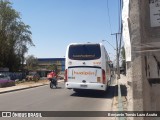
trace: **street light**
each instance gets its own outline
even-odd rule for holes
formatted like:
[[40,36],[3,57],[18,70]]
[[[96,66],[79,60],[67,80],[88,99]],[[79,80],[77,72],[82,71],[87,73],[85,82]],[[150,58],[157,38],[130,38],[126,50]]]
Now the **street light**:
[[115,50],[116,50],[115,47],[106,40],[102,40],[102,42],[106,42],[105,41],[109,43],[113,48]]

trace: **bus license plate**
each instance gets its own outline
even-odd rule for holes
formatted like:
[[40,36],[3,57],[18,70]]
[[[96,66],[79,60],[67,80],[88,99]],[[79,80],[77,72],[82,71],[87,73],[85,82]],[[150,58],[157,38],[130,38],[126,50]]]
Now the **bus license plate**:
[[80,87],[86,88],[88,86],[86,85],[80,85]]

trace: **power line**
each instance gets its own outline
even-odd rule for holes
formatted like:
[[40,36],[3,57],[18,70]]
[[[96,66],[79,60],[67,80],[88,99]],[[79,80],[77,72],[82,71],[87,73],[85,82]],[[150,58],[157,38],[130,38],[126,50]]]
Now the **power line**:
[[114,46],[109,42],[106,40],[102,40],[102,42],[106,41],[112,46],[114,50],[116,50]]
[[[119,33],[122,33],[122,26],[123,28],[122,23],[122,0],[119,0]],[[118,39],[120,39],[119,43],[120,41],[119,46],[119,57],[120,55],[121,46],[122,38],[122,34],[120,34],[120,38]]]
[[122,0],[119,0],[118,5],[118,13],[119,17],[118,15],[119,21],[118,20],[119,25],[119,31],[121,34],[122,21],[122,16],[121,18],[122,14]]
[[118,32],[120,32],[120,2],[119,1],[121,0],[118,0],[118,10],[117,8],[118,12],[117,11],[118,15],[118,19],[119,17],[118,22]]
[[108,12],[109,24],[111,33],[112,33],[112,29],[110,19],[109,9],[108,4],[108,0],[107,1],[107,12],[108,10],[107,14]]

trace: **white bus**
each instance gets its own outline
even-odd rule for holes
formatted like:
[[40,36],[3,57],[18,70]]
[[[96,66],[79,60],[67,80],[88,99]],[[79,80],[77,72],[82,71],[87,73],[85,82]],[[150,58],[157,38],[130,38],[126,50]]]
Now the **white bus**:
[[100,90],[104,91],[107,90],[108,85],[110,85],[111,81],[111,74],[110,63],[109,65],[110,60],[108,55],[103,44],[101,43],[89,43],[81,44],[77,43],[73,43],[69,45],[68,46],[66,52],[65,74],[65,87],[69,89],[72,89],[77,92],[81,89]]

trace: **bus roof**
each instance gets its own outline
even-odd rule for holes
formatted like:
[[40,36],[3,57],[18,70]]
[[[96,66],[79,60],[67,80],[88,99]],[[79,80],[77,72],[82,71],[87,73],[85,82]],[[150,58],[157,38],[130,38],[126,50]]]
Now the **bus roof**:
[[67,46],[74,45],[86,45],[89,44],[87,45],[99,44],[101,46],[105,46],[101,43],[93,43],[87,42],[89,43],[71,43]]

